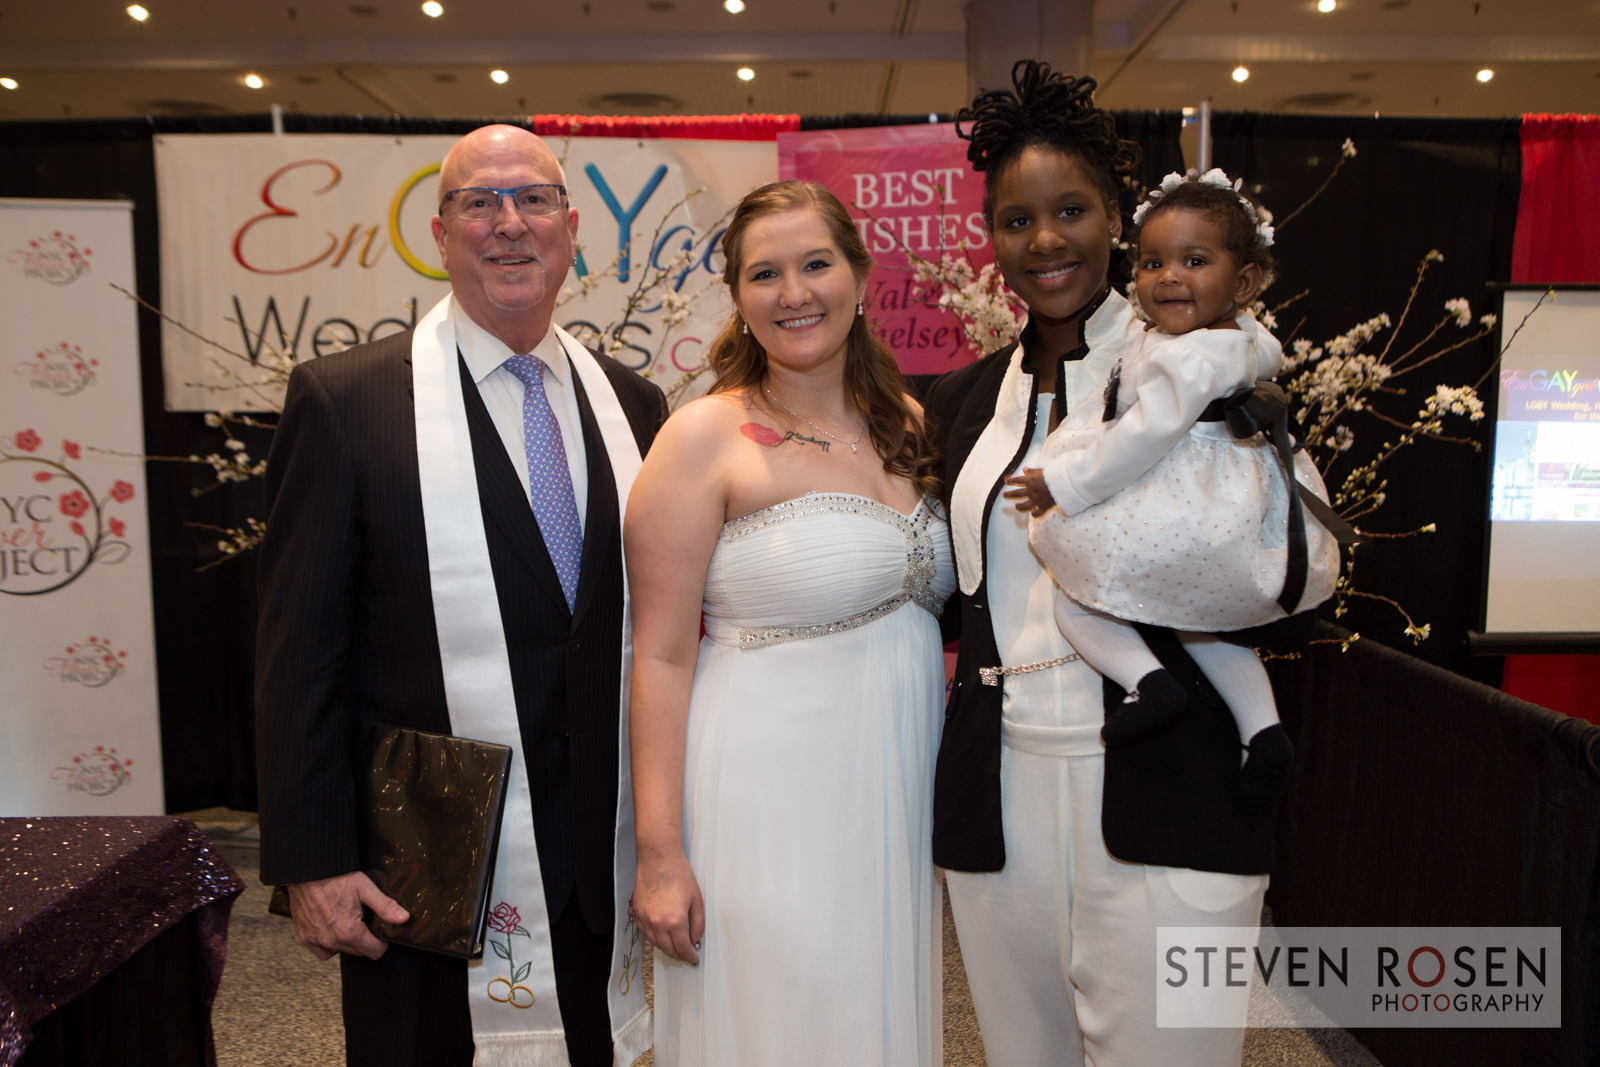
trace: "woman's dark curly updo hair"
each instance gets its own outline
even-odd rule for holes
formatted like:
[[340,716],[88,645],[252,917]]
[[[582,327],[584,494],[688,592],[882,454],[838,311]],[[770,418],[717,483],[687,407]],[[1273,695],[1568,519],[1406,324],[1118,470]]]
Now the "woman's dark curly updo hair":
[[1014,90],[989,90],[980,93],[970,106],[957,113],[956,134],[969,142],[967,156],[974,169],[985,174],[984,218],[992,227],[993,190],[996,177],[1027,148],[1038,146],[1052,148],[1082,161],[1098,182],[1108,205],[1117,205],[1121,179],[1132,172],[1139,159],[1138,145],[1118,137],[1112,115],[1093,104],[1094,78],[1055,73],[1046,62],[1028,59],[1016,61],[1011,72]]
[[1133,233],[1131,244],[1137,249],[1140,234],[1152,218],[1172,210],[1185,209],[1197,212],[1222,230],[1225,248],[1240,266],[1253,262],[1261,268],[1263,280],[1260,289],[1265,289],[1274,275],[1275,262],[1268,244],[1258,229],[1258,224],[1270,224],[1271,216],[1257,200],[1239,191],[1198,180],[1198,172],[1190,171],[1186,180],[1167,191],[1153,188]]

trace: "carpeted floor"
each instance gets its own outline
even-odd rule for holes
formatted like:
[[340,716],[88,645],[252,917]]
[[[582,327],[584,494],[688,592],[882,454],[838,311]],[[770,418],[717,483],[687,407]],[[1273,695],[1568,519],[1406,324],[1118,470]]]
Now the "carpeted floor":
[[[259,840],[253,815],[217,809],[190,814],[248,885],[234,905],[230,922],[227,962],[213,1015],[219,1067],[338,1067],[343,1063],[342,1030],[338,1002],[338,968],[336,962],[321,963],[297,944],[288,921],[267,913],[268,890],[259,884]],[[1377,1060],[1343,1030],[1265,1028],[1247,1032],[1242,1067],[1382,1067]],[[946,1067],[987,1067],[947,903],[945,911],[944,964],[944,1034]],[[635,1067],[650,1067],[653,1058],[647,1053]],[[646,982],[650,980],[650,956],[645,957]]]

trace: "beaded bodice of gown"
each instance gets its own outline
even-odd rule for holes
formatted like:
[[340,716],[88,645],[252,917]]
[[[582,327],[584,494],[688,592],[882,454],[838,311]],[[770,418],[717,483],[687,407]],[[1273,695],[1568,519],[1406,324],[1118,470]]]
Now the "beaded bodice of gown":
[[925,500],[909,516],[868,497],[842,493],[809,493],[728,522],[723,529],[709,568],[704,607],[708,635],[720,643],[756,648],[850,630],[869,623],[909,604],[937,616],[954,585],[944,521]]

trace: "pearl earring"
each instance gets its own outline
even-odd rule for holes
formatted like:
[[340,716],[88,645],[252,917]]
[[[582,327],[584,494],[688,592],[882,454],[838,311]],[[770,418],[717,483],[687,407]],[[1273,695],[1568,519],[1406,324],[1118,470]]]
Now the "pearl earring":
[[864,308],[862,299],[858,299],[856,312],[858,317],[864,316]]
[[741,325],[741,330],[742,334],[747,335],[750,333],[748,322],[744,321]]

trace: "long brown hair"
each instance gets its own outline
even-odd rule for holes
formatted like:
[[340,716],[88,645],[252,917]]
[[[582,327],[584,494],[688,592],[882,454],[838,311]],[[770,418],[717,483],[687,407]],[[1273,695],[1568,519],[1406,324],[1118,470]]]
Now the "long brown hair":
[[[938,490],[938,460],[930,438],[907,402],[904,383],[893,356],[868,327],[865,316],[855,316],[846,340],[843,383],[857,410],[863,415],[872,444],[886,471],[910,479],[921,494],[934,496]],[[858,281],[866,278],[874,262],[842,203],[825,186],[809,181],[788,181],[766,184],[743,197],[721,241],[725,257],[724,280],[737,298],[743,263],[743,240],[750,224],[757,219],[794,210],[813,210],[823,220]],[[745,333],[737,311],[724,326],[711,347],[710,364],[716,376],[711,393],[747,390],[758,397],[768,374],[767,355],[752,334]]]

